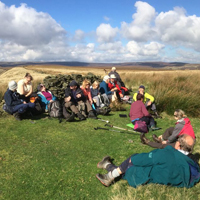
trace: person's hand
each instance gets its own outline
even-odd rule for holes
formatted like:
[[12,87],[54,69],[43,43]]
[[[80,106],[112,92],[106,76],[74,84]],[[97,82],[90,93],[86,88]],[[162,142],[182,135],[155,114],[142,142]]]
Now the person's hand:
[[150,106],[152,103],[150,100],[147,104],[147,106]]
[[90,100],[90,104],[92,105],[93,104],[93,100]]
[[167,144],[167,141],[162,141],[162,144]]
[[65,102],[69,102],[71,100],[71,96],[67,96],[69,97],[65,97]]
[[123,94],[119,94],[121,98],[123,98]]
[[50,100],[50,103],[54,101],[52,100]]
[[162,140],[163,140],[162,135],[158,136],[159,139]]
[[93,102],[96,103],[97,102],[96,99],[93,99]]
[[26,104],[26,101],[23,101],[23,104]]
[[76,97],[79,98],[81,97],[81,94],[77,94]]

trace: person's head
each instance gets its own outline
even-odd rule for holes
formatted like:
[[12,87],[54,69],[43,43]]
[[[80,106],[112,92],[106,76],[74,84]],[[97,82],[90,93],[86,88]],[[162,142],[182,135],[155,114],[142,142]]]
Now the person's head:
[[39,84],[37,88],[39,92],[40,91],[42,92],[46,91],[46,88],[44,84]]
[[111,82],[114,82],[116,80],[116,76],[113,74],[111,74],[110,77]]
[[180,109],[176,109],[174,112],[174,116],[176,120],[182,119],[182,118],[186,117],[185,112],[184,111]]
[[85,79],[82,84],[82,88],[85,89],[91,88],[90,87],[91,83],[90,82],[88,79]]
[[99,82],[98,81],[94,81],[92,85],[93,89],[97,89],[99,86]]
[[33,77],[29,74],[31,73],[26,73],[24,78],[24,82],[27,84],[29,84],[33,79]]
[[71,90],[76,90],[78,84],[77,83],[75,80],[72,80],[69,85]]
[[187,152],[192,153],[193,148],[195,143],[195,141],[190,135],[184,134],[180,136],[179,137],[176,143],[175,144],[175,149],[179,150],[179,149]]
[[144,95],[140,93],[138,93],[136,98],[138,102],[139,101],[143,101],[144,97]]
[[140,85],[138,91],[140,92],[138,93],[144,94],[145,88],[143,85]]
[[104,81],[108,84],[110,80],[110,78],[107,74],[105,77],[104,75],[103,81]]
[[114,73],[116,71],[116,67],[112,67],[112,69],[111,69]]
[[8,85],[9,90],[14,91],[16,91],[17,87],[17,83],[13,80],[9,82]]

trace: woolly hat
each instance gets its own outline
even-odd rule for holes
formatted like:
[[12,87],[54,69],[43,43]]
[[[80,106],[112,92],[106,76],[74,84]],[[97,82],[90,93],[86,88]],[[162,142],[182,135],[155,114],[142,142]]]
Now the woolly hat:
[[113,73],[112,75],[111,73],[110,78],[115,79],[116,77]]
[[143,88],[145,91],[145,87],[142,85],[140,85],[139,88]]
[[116,71],[116,67],[112,67],[112,71]]
[[69,85],[70,86],[77,86],[78,85],[76,81],[74,80],[72,80]]
[[111,79],[110,78],[107,74],[105,77],[104,75],[103,81],[106,81],[107,79]]
[[13,90],[12,91],[16,89],[17,89],[17,83],[13,80],[9,82],[8,85],[9,90]]
[[40,83],[37,87],[37,90],[40,91],[42,86],[46,86],[45,85]]

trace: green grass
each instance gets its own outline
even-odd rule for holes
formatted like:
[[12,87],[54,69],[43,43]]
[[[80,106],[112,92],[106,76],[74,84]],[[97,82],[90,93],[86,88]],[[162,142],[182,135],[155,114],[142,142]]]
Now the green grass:
[[[149,152],[152,148],[141,144],[139,135],[100,130],[94,130],[94,127],[104,127],[105,123],[97,120],[87,119],[86,121],[66,122],[59,123],[57,119],[49,119],[44,116],[39,116],[31,120],[27,119],[20,122],[15,120],[11,115],[0,119],[0,199],[19,199],[36,200],[57,199],[61,200],[70,199],[162,199],[197,199],[200,194],[200,185],[198,184],[194,187],[190,189],[176,188],[157,185],[150,185],[142,186],[136,189],[129,186],[126,181],[120,181],[108,188],[104,187],[95,177],[96,173],[104,173],[105,171],[97,168],[96,166],[103,156],[108,155],[115,159],[114,162],[117,166],[128,157],[134,153]],[[130,123],[129,118],[120,118],[118,114],[128,114],[130,106],[127,106],[127,111],[111,112],[111,116],[102,116],[102,118],[110,120],[110,124],[126,128],[125,124]],[[174,119],[163,113],[163,119],[157,119],[158,126],[164,129],[155,132],[157,135],[162,134],[165,129],[174,125]],[[198,131],[200,127],[198,119],[192,119],[192,124],[198,137]],[[200,149],[198,139],[195,148],[194,152],[199,152]],[[152,132],[147,134],[150,139]]]

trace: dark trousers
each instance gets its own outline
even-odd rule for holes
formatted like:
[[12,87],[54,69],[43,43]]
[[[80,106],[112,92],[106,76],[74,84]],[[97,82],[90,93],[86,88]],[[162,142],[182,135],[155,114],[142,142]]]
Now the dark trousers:
[[[173,147],[175,147],[175,142],[173,143],[164,144],[151,141],[146,145],[148,145],[154,148],[162,149],[169,145]],[[164,140],[167,140],[169,136],[171,136],[174,129],[174,127],[171,127],[167,129],[166,130],[163,134],[162,136]]]
[[27,103],[25,104],[21,104],[14,106],[12,111],[14,112],[12,113],[19,112],[17,113],[22,113],[27,112],[25,111],[29,108],[33,109],[35,107],[35,103]]
[[[153,117],[149,117],[145,116],[139,119],[141,121],[147,122],[146,123],[148,127],[153,127],[151,126],[155,127],[155,122]],[[134,122],[135,122],[135,121],[134,120]]]
[[[134,154],[120,164],[119,167],[122,173],[125,173],[128,168],[132,166],[133,166],[132,162],[130,162],[131,157],[137,154]],[[107,166],[106,169],[108,171],[112,171],[117,168],[119,168],[113,164],[111,164]]]

